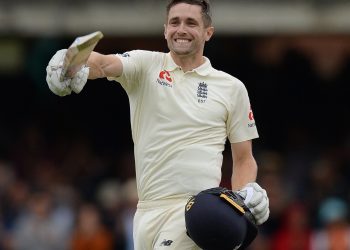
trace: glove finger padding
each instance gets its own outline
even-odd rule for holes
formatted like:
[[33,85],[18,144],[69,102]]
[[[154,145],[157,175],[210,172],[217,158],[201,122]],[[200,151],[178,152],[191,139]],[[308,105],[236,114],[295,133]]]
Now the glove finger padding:
[[71,92],[70,83],[71,79],[68,79],[61,82],[59,79],[62,71],[62,67],[64,58],[67,50],[65,49],[61,49],[56,52],[49,62],[48,66],[46,68],[47,75],[46,76],[46,81],[48,85],[50,90],[54,93],[59,96],[65,96],[71,94]]
[[267,210],[269,205],[267,199],[266,201],[266,197],[265,199],[264,197],[265,201],[262,201],[258,204],[250,209],[251,210],[253,214],[258,214],[263,213]]
[[259,225],[263,223],[268,219],[269,213],[269,200],[265,189],[261,188],[257,183],[248,183],[244,188],[238,191],[239,194],[244,198],[244,202],[250,210],[256,219],[257,221],[257,225]]
[[71,81],[70,83],[70,87],[76,94],[80,93],[83,88],[85,85],[87,81],[89,73],[89,68],[87,67],[82,67],[82,69],[78,71],[74,77]]
[[260,203],[260,202],[266,195],[266,191],[260,187],[257,183],[248,183],[244,188],[238,191],[238,192],[244,199],[244,203],[249,207],[253,207]]
[[257,225],[260,225],[264,223],[269,218],[270,210],[268,209],[264,211],[264,212],[256,214],[255,218],[256,220]]
[[61,72],[61,68],[54,68],[50,66],[47,66],[46,70],[46,72],[47,70],[46,81],[50,90],[55,94],[59,96],[65,96],[71,94],[71,89],[69,86],[70,79],[60,82],[59,79]]

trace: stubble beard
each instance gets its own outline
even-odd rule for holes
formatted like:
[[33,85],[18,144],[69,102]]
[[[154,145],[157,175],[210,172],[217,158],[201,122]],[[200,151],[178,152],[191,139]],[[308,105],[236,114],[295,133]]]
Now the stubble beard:
[[187,56],[194,55],[195,53],[195,49],[192,44],[188,47],[183,47],[177,46],[171,42],[168,42],[168,47],[171,52],[178,56]]

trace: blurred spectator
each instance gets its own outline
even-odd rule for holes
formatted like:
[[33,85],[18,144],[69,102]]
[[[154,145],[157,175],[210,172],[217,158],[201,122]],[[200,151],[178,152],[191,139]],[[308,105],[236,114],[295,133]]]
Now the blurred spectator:
[[[309,185],[303,190],[307,195],[305,202],[309,203],[310,213],[316,215],[324,200],[330,197],[334,196],[346,198],[348,190],[348,180],[346,174],[342,170],[342,165],[339,160],[341,158],[336,155],[332,155],[322,152],[317,160],[315,159],[308,172],[310,176]],[[314,227],[318,226],[319,220],[318,216],[314,216],[312,223]]]
[[133,241],[133,220],[138,200],[136,182],[135,178],[130,178],[122,183],[116,180],[108,179],[101,183],[97,189],[96,195],[96,199],[101,207],[104,217],[109,225],[112,227],[115,241],[116,248],[126,250],[134,250]]
[[281,154],[276,151],[263,150],[257,155],[257,159],[259,167],[258,180],[261,184],[265,188],[269,195],[270,209],[271,213],[268,221],[261,226],[261,230],[269,237],[276,229],[280,227],[280,219],[287,206],[289,203],[291,195],[291,191],[287,184],[287,182],[284,178],[285,165],[284,160]]
[[13,232],[13,239],[12,244],[14,250],[63,250],[68,249],[68,246],[71,228],[70,229],[71,223],[65,223],[67,221],[57,209],[56,211],[51,193],[44,191],[35,191],[29,198],[27,205],[24,210],[20,212],[14,225]]
[[[9,186],[13,183],[15,176],[15,174],[10,163],[3,161],[2,162],[0,158],[0,197],[3,196]],[[1,203],[1,199],[0,201]]]
[[125,242],[125,238],[124,234],[122,221],[121,214],[123,210],[123,191],[122,184],[118,180],[114,179],[107,179],[101,183],[97,188],[96,195],[96,201],[101,209],[100,211],[102,212],[104,221],[113,234],[115,249],[124,249]]
[[100,213],[96,206],[92,204],[83,204],[79,209],[77,217],[77,221],[75,229],[73,233],[71,244],[71,250],[114,250],[113,234],[104,226],[102,222]]
[[106,213],[114,214],[119,209],[120,209],[122,201],[122,186],[118,180],[112,179],[107,179],[101,183],[96,189],[97,189],[96,194],[96,200]]
[[307,209],[301,203],[296,203],[291,205],[285,212],[284,216],[281,218],[282,222],[281,227],[277,231],[272,238],[271,249],[274,250],[310,250],[311,236],[311,229],[309,223]]
[[315,231],[312,238],[312,250],[350,250],[350,225],[348,219],[348,211],[349,207],[345,201],[339,198],[331,197],[323,201],[319,209],[318,217],[320,224],[320,229]]
[[0,235],[1,242],[0,244],[6,249],[12,249],[12,239],[13,229],[18,218],[21,214],[24,207],[26,207],[27,200],[29,196],[29,187],[25,181],[21,180],[14,180],[7,188],[5,194],[1,197],[0,204],[1,204],[2,222],[3,231]]
[[126,243],[125,250],[134,250],[133,239],[133,222],[134,214],[135,214],[138,201],[137,188],[136,184],[136,180],[135,178],[131,178],[126,182],[124,184],[122,190],[124,204],[123,211],[121,215],[122,217],[123,229],[125,237]]

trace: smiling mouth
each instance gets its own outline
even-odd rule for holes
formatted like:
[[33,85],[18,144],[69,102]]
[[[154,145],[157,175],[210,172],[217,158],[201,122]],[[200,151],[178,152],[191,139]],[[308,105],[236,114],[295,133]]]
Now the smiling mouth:
[[191,42],[191,40],[190,39],[186,39],[178,38],[174,40],[176,41],[174,42],[181,44],[185,44]]

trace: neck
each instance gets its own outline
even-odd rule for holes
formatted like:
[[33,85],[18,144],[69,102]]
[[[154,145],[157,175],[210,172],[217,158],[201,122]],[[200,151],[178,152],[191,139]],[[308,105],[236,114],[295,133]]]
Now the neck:
[[172,58],[177,65],[181,67],[181,69],[185,72],[190,71],[198,67],[204,63],[205,62],[205,58],[201,55],[195,56],[186,56],[178,55],[172,52],[170,52]]

